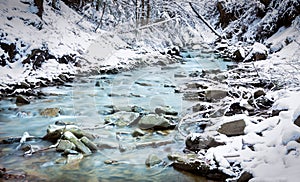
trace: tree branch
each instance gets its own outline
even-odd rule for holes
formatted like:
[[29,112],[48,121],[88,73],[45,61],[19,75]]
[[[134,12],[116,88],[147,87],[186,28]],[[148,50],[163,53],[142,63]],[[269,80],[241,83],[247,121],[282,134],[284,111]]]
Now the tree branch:
[[221,37],[221,35],[207,22],[196,10],[193,6],[191,2],[189,2],[189,4],[192,9],[199,19],[201,19],[205,24],[206,25],[211,29],[213,33],[214,33],[219,37]]

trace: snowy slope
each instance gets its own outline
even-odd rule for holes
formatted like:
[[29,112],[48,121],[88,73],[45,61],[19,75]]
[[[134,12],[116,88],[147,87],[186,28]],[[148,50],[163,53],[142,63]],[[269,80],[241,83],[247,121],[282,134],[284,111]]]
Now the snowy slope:
[[[25,82],[32,84],[41,81],[39,78],[46,78],[50,81],[57,78],[61,73],[73,74],[79,71],[83,71],[98,70],[104,67],[108,68],[119,67],[117,68],[129,66],[125,64],[135,64],[148,56],[162,56],[148,49],[134,50],[130,49],[128,45],[112,32],[108,32],[100,30],[94,32],[96,25],[89,22],[73,10],[68,7],[62,2],[60,11],[54,9],[44,1],[44,11],[42,21],[35,13],[37,8],[32,5],[32,0],[13,0],[9,1],[0,1],[0,17],[1,21],[0,26],[1,43],[9,45],[15,43],[17,53],[11,61],[9,61],[9,53],[0,48],[0,53],[6,61],[6,66],[0,66],[0,90],[9,89],[11,84]],[[43,50],[47,50],[54,58],[46,59],[42,64],[40,68],[34,69],[34,64],[22,64],[21,62],[29,56],[34,49]],[[58,64],[58,58],[68,55],[75,59],[73,63],[63,64]],[[80,66],[75,67],[74,62],[78,62]],[[142,51],[144,55],[138,53]]]

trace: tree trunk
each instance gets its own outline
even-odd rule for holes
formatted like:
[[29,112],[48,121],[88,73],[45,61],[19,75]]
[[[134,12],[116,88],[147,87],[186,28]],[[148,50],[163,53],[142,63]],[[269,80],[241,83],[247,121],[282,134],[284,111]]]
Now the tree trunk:
[[146,24],[148,24],[150,19],[150,13],[151,9],[150,4],[150,0],[147,0],[147,11]]
[[36,13],[42,20],[43,9],[44,11],[43,6],[43,0],[34,0],[34,5],[37,6],[38,12]]
[[141,21],[142,27],[145,23],[145,1],[143,0],[141,0],[141,7],[142,5],[141,10],[142,8],[141,12],[142,11],[141,17]]

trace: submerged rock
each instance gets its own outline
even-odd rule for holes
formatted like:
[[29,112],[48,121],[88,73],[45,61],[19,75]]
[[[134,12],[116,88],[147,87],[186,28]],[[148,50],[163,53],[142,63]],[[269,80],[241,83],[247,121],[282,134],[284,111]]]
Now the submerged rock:
[[30,101],[28,99],[21,95],[19,95],[18,97],[17,95],[16,101],[16,105],[20,106],[21,105],[30,104]]
[[159,115],[170,115],[177,116],[178,114],[179,113],[172,108],[173,107],[167,106],[162,106],[164,107],[159,107],[155,109],[155,113]]
[[162,116],[160,116],[156,114],[150,114],[142,117],[138,123],[139,127],[139,128],[144,129],[172,129],[176,126],[170,123],[169,120],[166,119]]
[[146,160],[145,162],[146,166],[151,167],[152,167],[163,162],[162,159],[160,159],[157,155],[153,154],[150,154]]
[[79,161],[83,158],[83,155],[81,154],[74,154],[76,155],[72,154],[68,154],[70,155],[67,155],[67,163],[71,163]]
[[124,111],[120,111],[106,117],[105,118],[105,124],[109,124],[108,123],[119,126],[119,127],[123,127],[129,125],[129,124],[137,122],[136,120],[140,119],[139,118],[139,113],[129,112]]
[[43,110],[40,112],[40,115],[44,116],[55,117],[59,115],[60,111],[60,109],[58,108],[47,108]]
[[246,126],[245,121],[242,119],[238,119],[240,120],[237,120],[229,122],[222,124],[220,128],[218,130],[219,133],[226,134],[224,135],[231,137],[229,136],[233,136],[244,135],[244,130]]

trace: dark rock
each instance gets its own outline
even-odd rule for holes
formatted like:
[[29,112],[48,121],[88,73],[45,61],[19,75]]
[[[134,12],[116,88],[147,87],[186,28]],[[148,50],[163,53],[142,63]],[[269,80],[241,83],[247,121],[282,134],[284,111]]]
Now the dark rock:
[[146,160],[145,162],[146,166],[151,167],[152,167],[161,163],[162,163],[162,159],[160,159],[157,155],[153,154],[150,154]]
[[10,44],[5,43],[2,42],[1,41],[0,46],[4,51],[4,52],[8,54],[9,58],[8,62],[9,60],[9,62],[13,62],[13,60],[16,54],[18,53],[16,49],[16,45],[12,43]]
[[294,122],[294,124],[298,126],[299,128],[300,126],[300,114]]
[[21,95],[19,95],[18,97],[17,95],[16,101],[16,105],[20,106],[21,105],[30,104],[30,101],[28,99]]
[[23,143],[21,147],[21,150],[25,152],[30,151],[32,147],[29,143]]
[[260,96],[264,96],[267,94],[262,90],[258,90],[256,91],[255,91],[253,95],[254,95],[254,99],[256,99],[260,97]]
[[152,84],[148,83],[147,83],[136,81],[135,84],[137,84],[141,86],[152,86]]
[[162,116],[160,116],[156,114],[150,114],[142,117],[138,123],[139,127],[142,129],[174,129],[175,126],[170,123],[169,120],[166,119]]
[[32,88],[31,87],[31,85],[25,82],[21,82],[16,85],[14,86],[17,88],[23,89],[21,88],[26,89]]
[[215,180],[226,181],[224,180],[230,177],[230,176],[224,173],[218,169],[217,168],[213,168],[203,161],[197,160],[193,160],[189,161],[176,161],[172,164],[174,168],[178,170],[182,170],[190,172],[194,174],[200,175],[208,178],[209,179]]
[[58,108],[47,108],[43,110],[40,112],[40,115],[45,116],[51,117],[55,117],[59,115],[60,111],[60,109]]
[[250,172],[246,171],[244,171],[244,173],[243,171],[237,181],[238,182],[247,182],[254,177],[253,176]]
[[197,77],[201,76],[202,72],[201,72],[197,70],[189,74],[189,77]]
[[226,110],[225,116],[232,116],[236,114],[242,114],[244,110],[245,112],[246,108],[242,106],[240,106],[240,103],[236,102],[238,103],[232,103],[229,108],[227,112]]
[[264,96],[262,96],[258,98],[257,97],[256,102],[257,106],[261,108],[262,109],[268,109],[273,106],[274,101],[271,100]]
[[66,64],[75,62],[71,56],[69,55],[63,55],[62,57],[58,59],[58,62],[61,64]]
[[226,143],[217,141],[212,137],[200,134],[194,133],[189,135],[188,136],[185,141],[186,147],[188,149],[192,151],[198,151],[202,149],[208,149],[212,147],[216,147],[222,145],[223,145]]
[[100,87],[100,82],[98,81],[96,81],[95,85],[96,87]]
[[180,52],[179,48],[175,46],[176,47],[174,47],[171,49],[167,51],[167,55],[168,54],[172,56],[180,56]]
[[166,88],[170,88],[168,87],[172,88],[176,88],[176,86],[171,84],[164,84],[165,89]]
[[219,127],[218,132],[224,134],[229,137],[232,136],[244,135],[244,130],[246,126],[245,121],[242,119],[238,120],[237,120],[229,122],[222,124],[220,128]]
[[278,116],[280,112],[289,110],[287,109],[280,109],[278,110],[272,110],[272,118],[274,116]]
[[245,49],[244,51],[241,47],[240,49],[238,49],[233,53],[233,57],[235,61],[239,61],[238,62],[243,60],[245,57]]
[[59,78],[64,82],[70,82],[71,80],[71,79],[68,75],[64,74],[61,74],[57,77]]

